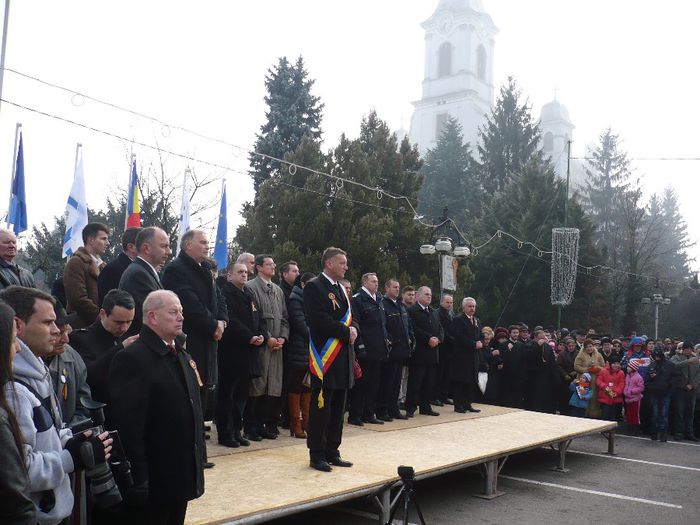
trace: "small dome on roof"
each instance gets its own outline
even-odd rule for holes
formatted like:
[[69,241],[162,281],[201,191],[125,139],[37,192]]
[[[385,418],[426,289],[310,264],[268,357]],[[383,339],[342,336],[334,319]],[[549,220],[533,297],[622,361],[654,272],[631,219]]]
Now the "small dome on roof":
[[554,99],[542,107],[540,119],[543,122],[559,120],[563,120],[571,124],[571,121],[568,109],[562,104],[558,100]]

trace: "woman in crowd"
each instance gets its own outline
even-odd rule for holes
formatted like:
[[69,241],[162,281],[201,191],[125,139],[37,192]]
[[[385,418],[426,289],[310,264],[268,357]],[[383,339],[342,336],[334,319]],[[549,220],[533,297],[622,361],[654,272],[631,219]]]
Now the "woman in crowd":
[[285,390],[288,394],[288,402],[290,433],[294,437],[302,439],[306,437],[306,431],[308,422],[310,398],[310,387],[304,384],[304,378],[309,369],[309,332],[303,308],[303,289],[305,285],[315,275],[307,271],[301,277],[298,285],[293,286],[287,305],[290,330],[289,341],[284,353],[284,372]]
[[572,337],[567,337],[562,341],[565,349],[558,354],[556,362],[562,378],[561,386],[559,389],[558,402],[560,414],[566,415],[570,415],[570,394],[569,385],[578,375],[574,367],[574,363],[578,352],[576,342]]
[[0,302],[0,466],[0,523],[11,525],[37,524],[34,505],[29,496],[29,481],[25,461],[24,446],[17,421],[8,404],[7,397],[15,395],[12,380],[12,361],[19,348],[15,341],[16,333],[13,310],[4,303]]
[[506,328],[498,327],[493,334],[493,338],[486,344],[486,337],[491,328],[485,327],[482,331],[485,338],[484,346],[482,349],[482,361],[488,365],[488,379],[484,396],[484,402],[488,404],[497,405],[500,403],[503,362],[501,355],[504,346],[507,342],[508,338],[508,332]]
[[619,359],[614,355],[610,355],[607,366],[601,370],[596,380],[598,389],[598,400],[602,408],[602,413],[603,419],[610,421],[618,421],[621,413],[625,383],[625,373],[621,370]]
[[593,391],[593,395],[588,405],[587,417],[598,418],[601,416],[601,410],[597,398],[596,378],[598,374],[605,364],[603,358],[597,350],[594,343],[591,339],[584,340],[584,347],[579,352],[575,359],[574,367],[579,376],[588,372],[591,376],[591,386]]

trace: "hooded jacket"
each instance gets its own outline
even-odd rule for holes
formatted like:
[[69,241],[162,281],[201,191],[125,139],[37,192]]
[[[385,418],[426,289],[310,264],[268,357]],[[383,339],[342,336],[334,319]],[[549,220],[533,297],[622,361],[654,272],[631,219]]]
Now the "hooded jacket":
[[[43,525],[52,525],[57,524],[70,515],[73,507],[73,497],[68,474],[74,471],[74,465],[70,453],[62,448],[72,435],[69,429],[62,429],[60,407],[54,393],[48,369],[41,359],[35,356],[21,340],[16,339],[22,350],[15,357],[13,368],[15,380],[19,380],[31,386],[39,395],[48,400],[52,409],[50,414],[36,396],[22,384],[16,381],[14,385],[5,384],[5,391],[8,402],[16,417],[25,445],[27,467],[30,485],[30,496],[37,510],[37,521]],[[45,512],[41,509],[40,501],[46,498],[47,493],[52,494],[55,501],[54,506]]]
[[631,403],[640,401],[643,396],[643,392],[645,387],[644,380],[640,374],[636,371],[633,371],[627,374],[624,391],[624,398],[626,403]]

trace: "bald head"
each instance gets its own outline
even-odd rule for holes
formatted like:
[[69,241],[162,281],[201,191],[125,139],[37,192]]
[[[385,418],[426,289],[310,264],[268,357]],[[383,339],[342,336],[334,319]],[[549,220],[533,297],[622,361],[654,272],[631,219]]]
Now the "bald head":
[[421,286],[416,292],[416,299],[418,303],[425,307],[429,306],[432,300],[432,293],[430,288],[426,286]]
[[143,304],[143,324],[147,326],[157,334],[162,339],[167,342],[172,342],[176,336],[182,332],[182,323],[184,318],[182,314],[182,307],[179,299],[177,295],[171,291],[165,290],[157,290],[149,294],[146,298]]

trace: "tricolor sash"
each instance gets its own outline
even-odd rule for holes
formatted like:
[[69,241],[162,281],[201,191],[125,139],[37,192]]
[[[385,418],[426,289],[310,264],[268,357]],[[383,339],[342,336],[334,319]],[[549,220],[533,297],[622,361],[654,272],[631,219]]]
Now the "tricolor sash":
[[[329,369],[339,353],[343,345],[339,338],[328,338],[324,345],[319,351],[314,344],[312,335],[310,332],[309,341],[310,365],[311,373],[323,382],[325,372]],[[343,290],[347,303],[347,310],[339,322],[348,327],[352,324],[352,316],[350,302],[343,288]],[[323,391],[321,387],[318,398],[318,408],[323,408],[324,404]]]

